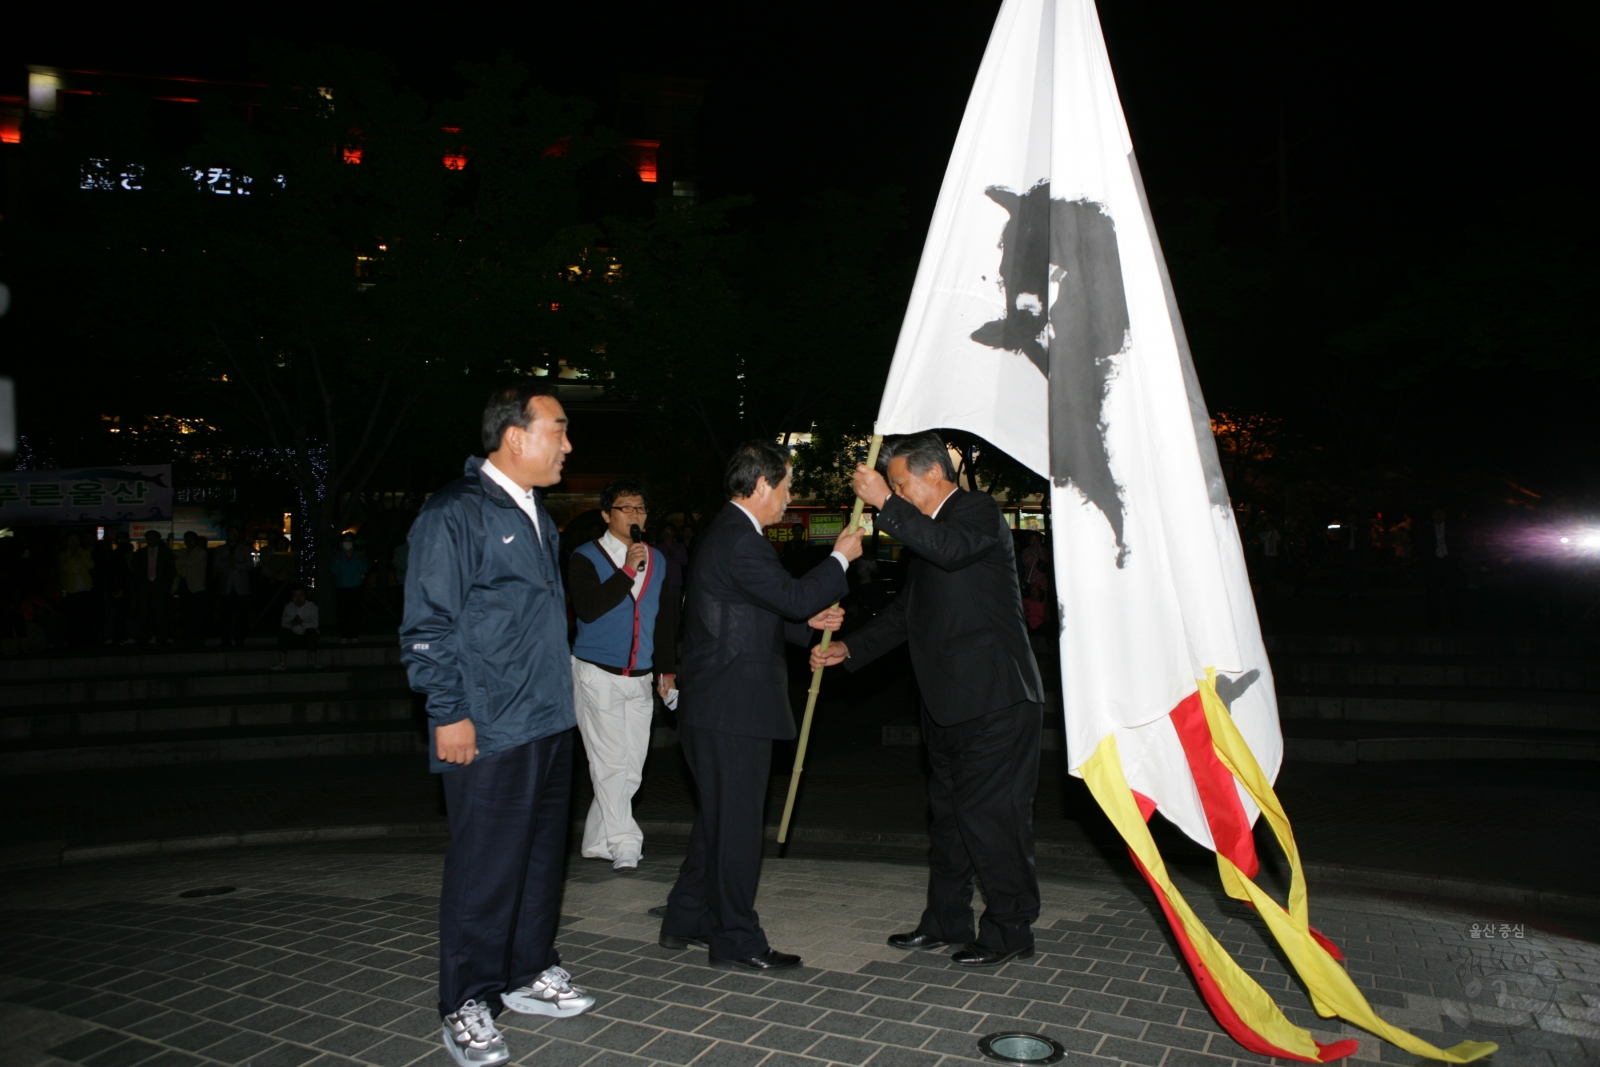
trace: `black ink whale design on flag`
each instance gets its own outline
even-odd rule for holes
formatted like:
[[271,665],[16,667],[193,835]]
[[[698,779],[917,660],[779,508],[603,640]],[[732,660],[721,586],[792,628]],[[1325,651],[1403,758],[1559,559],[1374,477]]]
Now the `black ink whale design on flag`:
[[[1118,567],[1126,559],[1122,494],[1111,469],[1103,408],[1115,356],[1123,351],[1129,322],[1113,222],[1102,205],[1085,200],[1051,200],[1049,182],[1040,182],[1022,195],[1001,187],[989,187],[985,194],[1008,212],[999,271],[1006,297],[1005,314],[972,332],[971,339],[988,347],[1013,351],[1027,357],[1049,381],[1049,437],[1050,477],[1056,486],[1072,485],[1110,522],[1118,550]],[[1052,282],[1058,295],[1050,300]]]

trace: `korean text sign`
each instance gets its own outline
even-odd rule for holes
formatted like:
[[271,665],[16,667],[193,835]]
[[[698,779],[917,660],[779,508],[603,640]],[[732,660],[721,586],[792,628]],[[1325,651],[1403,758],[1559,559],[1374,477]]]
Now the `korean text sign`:
[[0,526],[35,524],[80,524],[164,520],[172,517],[173,496],[171,464],[140,466],[99,467],[61,470],[19,471],[0,472]]

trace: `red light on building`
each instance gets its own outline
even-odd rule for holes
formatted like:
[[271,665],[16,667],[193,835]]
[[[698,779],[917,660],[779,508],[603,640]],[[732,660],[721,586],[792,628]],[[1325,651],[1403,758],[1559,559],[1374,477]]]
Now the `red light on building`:
[[657,156],[660,145],[660,141],[631,140],[623,142],[631,157],[632,165],[640,180],[649,183],[655,183],[658,179]]
[[467,164],[467,156],[460,154],[447,154],[441,158],[446,169],[457,171],[463,170]]
[[0,96],[0,144],[21,144],[21,127],[24,101],[22,97]]
[[344,163],[358,165],[362,162],[363,149],[358,146],[345,146],[342,151],[342,158]]

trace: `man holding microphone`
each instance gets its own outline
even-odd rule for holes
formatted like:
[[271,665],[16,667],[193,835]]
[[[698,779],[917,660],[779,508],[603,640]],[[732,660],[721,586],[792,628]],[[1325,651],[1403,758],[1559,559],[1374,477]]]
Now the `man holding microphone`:
[[582,856],[611,861],[615,870],[636,870],[642,850],[642,831],[632,816],[631,800],[641,784],[653,713],[652,685],[665,701],[674,684],[676,588],[666,582],[667,568],[664,555],[644,544],[639,532],[648,515],[647,495],[639,482],[619,479],[608,484],[600,495],[600,512],[608,527],[600,537],[575,549],[568,563],[568,591],[579,623],[572,653],[573,691],[577,724],[585,746],[594,793],[582,841]]

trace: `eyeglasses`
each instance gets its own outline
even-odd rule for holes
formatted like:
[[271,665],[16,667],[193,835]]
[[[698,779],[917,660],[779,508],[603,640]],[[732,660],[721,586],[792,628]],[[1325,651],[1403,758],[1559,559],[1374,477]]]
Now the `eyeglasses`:
[[648,507],[643,505],[639,506],[627,505],[614,505],[610,510],[622,512],[626,514],[639,515],[643,515],[648,514]]

